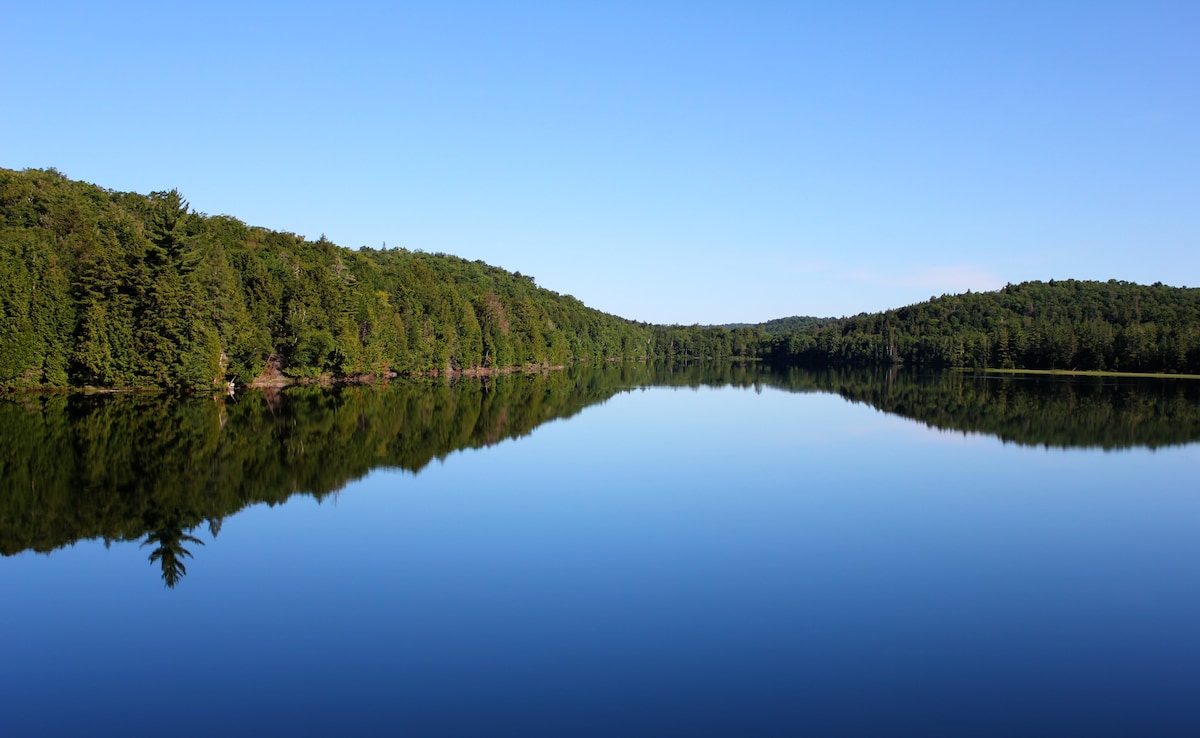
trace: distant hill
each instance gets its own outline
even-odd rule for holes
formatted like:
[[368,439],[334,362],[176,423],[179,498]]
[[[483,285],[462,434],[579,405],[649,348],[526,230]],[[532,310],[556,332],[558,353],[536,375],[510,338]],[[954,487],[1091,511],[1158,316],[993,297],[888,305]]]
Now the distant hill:
[[1013,367],[1200,373],[1200,290],[1123,282],[1028,282],[993,292],[947,296],[893,310],[838,319],[794,316],[754,325],[706,326],[648,325],[591,309],[573,297],[539,287],[530,276],[454,256],[404,250],[345,249],[332,243],[247,225],[236,218],[195,213],[179,192],[123,193],[72,180],[53,170],[0,170],[0,387],[203,388],[235,383],[340,380],[391,374],[486,372],[613,359],[761,359],[813,366]]
[[765,335],[760,354],[776,361],[812,365],[864,365],[901,364],[926,367],[987,367],[1037,369],[1108,370],[1143,372],[1200,373],[1200,289],[1164,286],[1161,282],[1148,286],[1122,281],[1052,281],[1011,284],[997,291],[944,296],[906,307],[779,331],[759,326]]
[[792,316],[768,321],[754,326],[767,335],[776,335],[785,333],[800,332],[823,329],[839,323],[839,318],[820,318],[808,316]]

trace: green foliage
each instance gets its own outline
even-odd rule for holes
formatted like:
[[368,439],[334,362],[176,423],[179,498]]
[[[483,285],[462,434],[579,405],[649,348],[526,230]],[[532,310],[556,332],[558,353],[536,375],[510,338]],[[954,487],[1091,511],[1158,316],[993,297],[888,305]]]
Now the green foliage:
[[791,317],[752,326],[654,326],[591,310],[573,297],[538,287],[532,277],[452,256],[399,249],[350,251],[321,238],[316,241],[247,225],[232,217],[195,214],[177,190],[142,195],[114,192],[66,178],[53,170],[0,171],[0,388],[82,386],[203,388],[231,381],[248,383],[268,372],[308,380],[552,366],[617,359],[683,360],[737,358],[816,366],[986,367],[1200,373],[1200,290],[1117,282],[1029,282],[994,292],[945,296],[895,310],[840,319]]
[[1200,289],[1175,288],[1157,284],[1146,286],[1120,281],[1096,282],[1068,280],[1007,285],[1002,291],[945,296],[895,310],[832,321],[816,321],[792,331],[768,332],[762,355],[778,362],[820,366],[875,366],[897,364],[926,367],[987,367],[1037,369],[1116,370],[1138,372],[1200,373]]
[[757,351],[757,329],[654,327],[591,310],[575,299],[538,287],[531,277],[447,255],[399,250],[344,250],[322,237],[314,242],[292,234],[251,227],[231,217],[196,214],[177,190],[142,195],[114,192],[65,178],[54,170],[0,171],[0,388],[65,386],[205,388],[232,380],[247,384],[267,371],[307,380],[557,365],[617,358],[751,356]]
[[757,326],[764,334],[771,335],[809,331],[813,329],[820,329],[835,324],[839,320],[832,318],[819,318],[808,316],[793,316],[768,321]]

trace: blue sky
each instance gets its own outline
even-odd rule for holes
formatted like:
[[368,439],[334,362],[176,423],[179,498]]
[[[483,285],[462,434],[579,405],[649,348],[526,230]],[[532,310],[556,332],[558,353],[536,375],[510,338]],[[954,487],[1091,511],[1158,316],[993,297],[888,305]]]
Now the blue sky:
[[456,254],[534,276],[539,284],[611,313],[649,322],[754,322],[795,314],[836,316],[905,305],[937,295],[1034,279],[1121,279],[1200,287],[1200,2],[789,2],[69,3],[8,3],[0,23],[0,167],[49,167],[112,189],[145,192],[178,187],[195,209],[349,246],[398,247]]

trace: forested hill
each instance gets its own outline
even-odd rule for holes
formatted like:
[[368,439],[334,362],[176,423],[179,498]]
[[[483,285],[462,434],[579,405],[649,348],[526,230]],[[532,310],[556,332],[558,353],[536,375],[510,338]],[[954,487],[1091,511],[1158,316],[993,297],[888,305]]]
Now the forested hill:
[[[588,308],[575,298],[539,288],[530,277],[447,255],[397,250],[350,250],[331,243],[246,225],[233,217],[195,214],[177,190],[139,196],[68,179],[54,170],[0,170],[0,387],[75,386],[120,387],[206,387],[231,380],[246,384],[268,371],[301,378],[559,365],[570,361],[677,354],[687,351],[727,354],[734,349],[731,330],[663,328],[633,322]],[[740,352],[758,345],[756,333],[742,331]]]
[[453,256],[403,250],[354,250],[248,225],[234,218],[194,213],[178,191],[137,195],[70,180],[53,170],[0,170],[0,387],[209,387],[231,381],[246,383],[271,375],[311,379],[543,366],[618,358],[757,358],[813,366],[907,365],[1200,373],[1200,290],[1119,282],[1027,282],[995,292],[947,296],[886,312],[843,318],[785,318],[754,326],[654,326],[589,309],[577,299],[538,287],[530,277]]
[[840,323],[840,319],[830,318],[820,318],[808,316],[793,316],[772,320],[756,325],[764,335],[774,335],[790,333],[799,333],[819,330],[834,326]]
[[1009,285],[999,291],[945,296],[895,310],[797,326],[796,331],[768,331],[759,352],[775,361],[811,365],[884,365],[896,363],[922,367],[987,367],[1036,369],[1115,370],[1141,372],[1200,373],[1200,290],[1166,286],[1159,283],[1148,286],[1113,280],[1105,282],[1067,280]]

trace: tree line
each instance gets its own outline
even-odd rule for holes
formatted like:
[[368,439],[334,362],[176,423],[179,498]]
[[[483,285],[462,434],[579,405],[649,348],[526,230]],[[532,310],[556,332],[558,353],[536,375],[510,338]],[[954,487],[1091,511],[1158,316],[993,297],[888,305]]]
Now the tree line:
[[346,249],[329,242],[247,225],[233,217],[198,214],[176,189],[144,195],[116,192],[69,179],[54,170],[0,171],[0,387],[204,387],[231,381],[247,383],[268,373],[307,379],[556,366],[576,361],[747,355],[758,343],[756,330],[648,325],[590,309],[575,298],[538,287],[532,277],[448,255],[405,250]]
[[151,387],[200,388],[279,375],[296,380],[340,379],[378,375],[489,371],[616,359],[667,360],[738,358],[808,366],[890,366],[1098,370],[1200,374],[1200,290],[1111,280],[1027,282],[993,292],[947,295],[898,309],[844,318],[790,317],[748,326],[651,325],[607,314],[535,284],[534,278],[476,261],[403,249],[346,249],[331,242],[247,225],[233,217],[197,214],[176,189],[144,195],[116,192],[66,178],[55,170],[0,170],[0,387]]
[[1200,289],[1172,287],[1158,283],[1148,286],[1122,281],[1052,281],[1011,284],[998,291],[944,296],[894,310],[834,320],[815,321],[796,330],[766,333],[758,353],[777,362],[819,366],[882,366],[894,364],[934,368],[946,367],[1093,370],[1200,374]]

